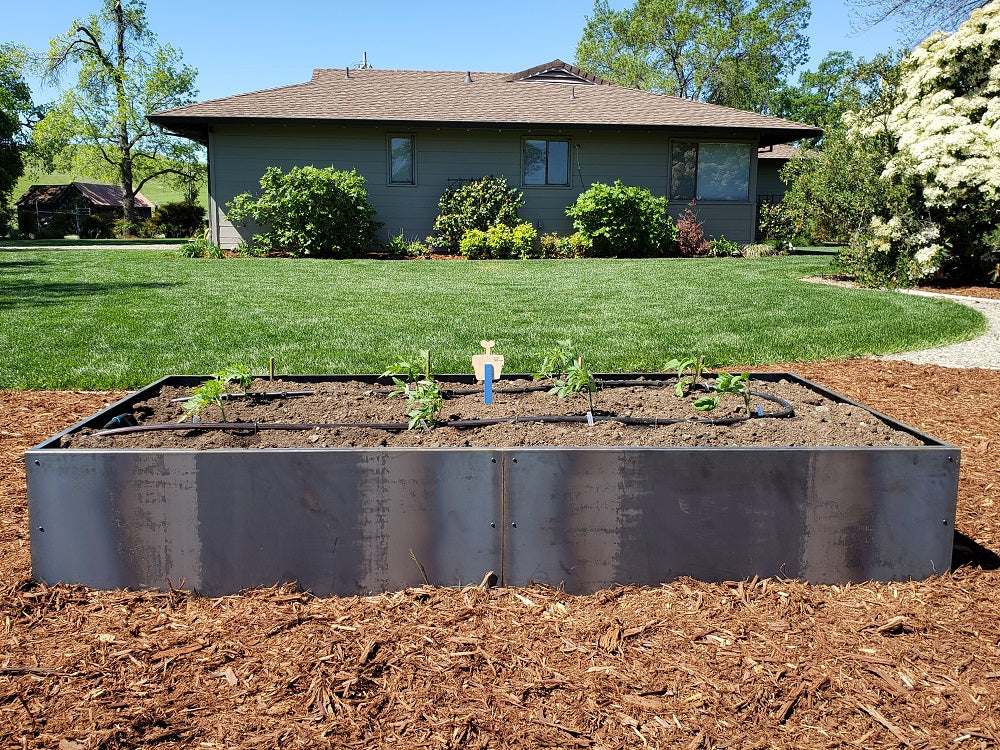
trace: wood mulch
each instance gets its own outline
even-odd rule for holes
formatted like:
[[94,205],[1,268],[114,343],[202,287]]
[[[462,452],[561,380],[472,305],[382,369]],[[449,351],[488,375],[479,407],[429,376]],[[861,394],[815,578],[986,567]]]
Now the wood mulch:
[[981,286],[947,287],[921,286],[916,289],[923,291],[953,295],[991,299],[1000,299],[1000,287],[996,286]]
[[927,581],[822,586],[776,579],[710,584],[684,579],[653,588],[619,588],[576,597],[548,588],[418,588],[371,597],[315,598],[286,586],[209,600],[186,592],[108,592],[31,582],[22,451],[114,399],[115,394],[0,391],[0,748],[376,747],[475,748],[992,748],[1000,746],[1000,512],[1000,371],[952,369],[890,361],[853,360],[766,368],[789,369],[963,448],[956,550],[963,565]]

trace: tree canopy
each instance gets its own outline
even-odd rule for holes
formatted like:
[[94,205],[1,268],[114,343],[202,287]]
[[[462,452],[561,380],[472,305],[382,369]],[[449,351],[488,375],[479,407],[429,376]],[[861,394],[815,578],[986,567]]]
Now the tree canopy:
[[634,5],[619,11],[611,8],[607,0],[596,0],[576,50],[577,64],[615,83],[651,91],[757,111],[766,111],[771,93],[787,75],[807,58],[809,43],[804,34],[810,15],[809,0],[636,0]]
[[11,216],[11,194],[24,169],[24,153],[28,145],[28,138],[25,131],[34,110],[30,90],[24,79],[25,67],[30,55],[24,47],[6,43],[0,45],[0,236],[4,233]]
[[148,122],[146,115],[158,110],[179,106],[194,101],[196,70],[182,63],[182,54],[170,45],[160,45],[146,20],[143,0],[105,0],[98,13],[74,22],[66,34],[51,40],[45,70],[51,80],[70,70],[76,71],[76,85],[64,92],[35,129],[35,138],[56,165],[119,183],[125,191],[124,218],[128,224],[134,220],[135,195],[148,180],[163,175],[173,175],[182,182],[195,171],[204,170],[197,144],[174,136]]
[[870,0],[865,3],[857,3],[852,7],[859,26],[873,26],[891,20],[896,21],[900,29],[906,32],[909,39],[915,41],[937,30],[951,31],[968,18],[973,10],[984,7],[988,4],[989,0]]

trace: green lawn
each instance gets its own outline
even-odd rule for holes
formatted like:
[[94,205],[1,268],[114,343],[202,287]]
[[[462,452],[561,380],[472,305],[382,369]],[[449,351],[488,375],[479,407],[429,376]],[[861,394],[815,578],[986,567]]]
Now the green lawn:
[[704,353],[710,363],[726,366],[856,356],[926,347],[970,338],[986,329],[982,315],[955,303],[900,294],[803,283],[797,277],[830,271],[831,256],[818,254],[752,260],[704,259],[460,262],[251,259],[184,259],[164,250],[126,250],[111,246],[76,250],[0,250],[0,388],[117,388],[138,386],[170,373],[204,373],[241,362],[262,373],[273,355],[280,371],[297,373],[380,372],[391,362],[422,348],[431,349],[438,372],[466,372],[482,338],[495,339],[507,372],[531,371],[537,354],[560,339],[571,338],[597,371],[655,371],[673,355]]

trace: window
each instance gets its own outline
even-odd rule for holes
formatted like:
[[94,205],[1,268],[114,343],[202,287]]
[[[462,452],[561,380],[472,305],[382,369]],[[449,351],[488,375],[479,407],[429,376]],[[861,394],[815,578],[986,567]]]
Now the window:
[[389,169],[389,185],[415,185],[414,154],[414,135],[393,135],[388,137]]
[[522,176],[524,186],[569,186],[569,139],[545,139],[531,138],[523,140],[522,159]]
[[670,200],[729,201],[747,202],[749,197],[751,145],[743,143],[696,143],[674,142],[672,150],[670,185]]

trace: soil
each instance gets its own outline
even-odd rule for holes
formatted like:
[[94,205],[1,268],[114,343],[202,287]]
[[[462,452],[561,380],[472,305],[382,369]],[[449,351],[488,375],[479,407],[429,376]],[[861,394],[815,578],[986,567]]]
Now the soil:
[[589,596],[570,596],[552,588],[417,588],[368,598],[316,598],[288,587],[210,600],[179,589],[165,592],[102,591],[31,582],[22,451],[121,397],[113,393],[0,392],[0,748],[288,748],[302,747],[511,748],[948,748],[975,750],[1000,747],[1000,463],[1000,371],[946,368],[885,361],[855,360],[768,367],[793,371],[962,448],[955,568],[925,581],[827,586],[777,579],[708,584],[683,578],[658,587],[609,589]]
[[[456,383],[440,382],[446,396],[441,414],[442,427],[392,430],[344,427],[285,430],[252,429],[143,431],[102,436],[89,429],[62,439],[63,448],[215,448],[432,446],[436,447],[585,446],[904,446],[923,444],[916,436],[893,428],[866,409],[825,397],[820,392],[783,379],[775,383],[751,378],[752,392],[782,399],[795,411],[788,417],[774,416],[786,412],[782,405],[755,395],[751,403],[752,412],[759,405],[764,416],[747,420],[743,399],[729,394],[715,411],[699,412],[691,405],[700,392],[682,399],[674,394],[675,379],[641,386],[605,386],[594,395],[594,426],[586,422],[552,423],[532,420],[536,416],[574,417],[582,421],[589,405],[585,396],[577,393],[563,400],[548,392],[548,386],[527,380],[498,381],[492,405],[484,405],[483,391]],[[314,383],[257,380],[249,390],[250,396],[228,399],[225,417],[231,422],[258,425],[278,424],[387,423],[406,426],[408,406],[405,397],[388,397],[389,388],[358,382]],[[141,426],[176,423],[185,415],[181,400],[191,395],[191,388],[163,387],[154,397],[136,404],[133,413]],[[456,420],[515,419],[528,421],[463,428],[447,426]],[[623,424],[609,417],[674,420],[673,424],[643,425]],[[223,419],[217,406],[209,406],[201,414],[203,423]],[[313,394],[275,398],[252,395],[300,392],[307,387]],[[742,419],[733,425],[712,424],[708,420]]]

